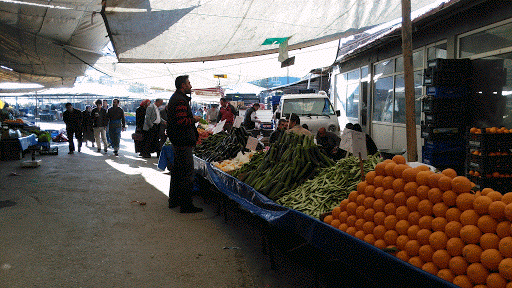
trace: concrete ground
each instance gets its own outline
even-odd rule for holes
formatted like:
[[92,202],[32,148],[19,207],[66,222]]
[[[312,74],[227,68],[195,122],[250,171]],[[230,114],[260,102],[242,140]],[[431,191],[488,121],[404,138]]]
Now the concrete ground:
[[[31,159],[27,154],[22,161],[0,161],[0,287],[314,287],[311,270],[278,257],[278,270],[271,270],[268,256],[264,254],[258,226],[243,214],[232,212],[227,222],[216,213],[217,204],[198,197],[194,199],[195,205],[205,208],[204,212],[196,214],[180,214],[178,209],[167,209],[167,198],[170,179],[169,172],[158,170],[155,153],[151,159],[140,158],[134,152],[132,137],[133,127],[123,133],[119,158],[114,156],[111,149],[106,153],[97,153],[95,148],[82,146],[82,152],[69,155],[67,143],[59,143],[59,154],[55,156],[47,155],[35,156],[43,161],[39,168],[22,168],[20,162]],[[41,129],[56,129],[64,125],[41,123]],[[145,206],[133,201],[146,202]]]

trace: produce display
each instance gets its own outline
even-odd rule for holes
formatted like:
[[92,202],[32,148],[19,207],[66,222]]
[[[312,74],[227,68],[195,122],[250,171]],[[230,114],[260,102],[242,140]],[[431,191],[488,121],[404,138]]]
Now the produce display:
[[[247,144],[247,140],[250,135],[247,132],[243,126],[239,128],[232,128],[230,133],[221,132],[210,136],[204,140],[203,140],[201,144],[195,147],[194,152],[199,158],[209,162],[217,162],[234,158],[240,151],[249,152],[249,150],[245,148]],[[264,147],[260,144],[257,148],[261,149]]]
[[[212,162],[212,166],[213,165],[218,168],[225,172],[229,173],[235,170],[237,170],[241,168],[244,164],[249,163],[256,152],[249,152],[243,153],[245,152],[240,151],[235,158],[231,159],[225,160],[219,163],[217,162]],[[258,154],[262,154],[264,153],[260,153]]]
[[381,249],[392,248],[397,249],[396,257],[443,279],[461,287],[510,287],[512,282],[512,193],[503,194],[487,188],[475,192],[474,183],[465,177],[457,175],[453,169],[446,169],[439,173],[431,172],[427,166],[409,167],[402,156],[397,156],[376,165],[375,170],[366,173],[366,181],[360,182],[355,190],[323,219],[324,222]]
[[323,168],[329,167],[335,165],[334,161],[329,158],[320,151],[318,147],[313,141],[313,137],[292,133],[288,133],[281,137],[279,142],[273,144],[262,159],[254,159],[258,162],[258,166],[251,162],[247,165],[252,166],[250,170],[242,167],[243,171],[237,173],[236,177],[247,184],[271,199],[275,200],[283,196],[285,192],[290,191],[307,180],[315,176]]
[[[351,156],[337,161],[335,165],[321,170],[319,174],[314,178],[307,181],[293,190],[288,192],[276,201],[279,204],[304,213],[313,217],[317,218],[323,213],[330,211],[342,201],[348,197],[349,193],[357,188],[357,184],[361,182],[361,175],[360,162],[359,158]],[[368,157],[368,160],[364,161],[364,173],[374,170],[375,166],[384,160],[378,154]]]
[[197,127],[198,134],[199,136],[198,140],[196,144],[197,145],[201,144],[202,141],[207,138],[212,134],[211,130],[206,130],[201,127]]

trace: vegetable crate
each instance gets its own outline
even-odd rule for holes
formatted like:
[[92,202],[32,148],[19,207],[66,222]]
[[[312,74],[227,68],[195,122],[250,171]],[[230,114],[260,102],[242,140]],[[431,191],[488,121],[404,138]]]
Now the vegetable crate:
[[431,165],[435,167],[462,166],[464,165],[464,157],[465,151],[464,147],[457,147],[443,151],[437,151],[433,149],[430,149],[423,145],[422,154],[422,162],[426,164]]
[[479,134],[469,133],[467,137],[468,139],[468,144],[470,148],[484,150],[490,152],[496,152],[499,150],[507,150],[512,148],[512,134],[508,133],[501,134],[493,133],[483,133]]
[[466,109],[464,107],[467,101],[466,97],[454,98],[436,98],[432,96],[426,95],[422,100],[422,111],[426,113],[449,113],[463,111]]
[[430,87],[426,87],[426,94],[433,97],[434,98],[463,98],[468,96],[470,91],[467,87],[461,87],[439,86],[428,86]]
[[454,139],[458,138],[463,139],[463,136],[462,131],[464,131],[463,127],[455,127],[439,128],[429,124],[425,125],[426,124],[422,125],[421,126],[421,137],[430,140]]
[[475,176],[467,175],[468,179],[469,179],[480,189],[486,188],[490,188],[496,191],[498,191],[504,194],[508,192],[512,192],[512,178],[510,177],[489,177]]
[[440,113],[424,112],[425,116],[424,124],[440,127],[445,127],[464,126],[468,123],[467,119],[466,114],[464,110],[457,111],[447,111]]

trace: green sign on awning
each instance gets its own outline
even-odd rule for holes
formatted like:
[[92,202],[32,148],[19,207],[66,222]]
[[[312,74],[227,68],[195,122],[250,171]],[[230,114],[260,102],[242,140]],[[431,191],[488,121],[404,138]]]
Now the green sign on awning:
[[282,38],[269,38],[265,39],[265,41],[261,44],[264,45],[269,45],[280,44],[286,41],[290,37],[286,37]]

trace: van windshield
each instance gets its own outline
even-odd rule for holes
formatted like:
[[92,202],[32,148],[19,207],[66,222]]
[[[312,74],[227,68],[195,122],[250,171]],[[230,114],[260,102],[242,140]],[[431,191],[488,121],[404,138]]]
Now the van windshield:
[[327,98],[299,98],[297,99],[287,99],[283,101],[282,114],[290,114],[294,113],[300,116],[327,116],[334,115],[335,113]]

